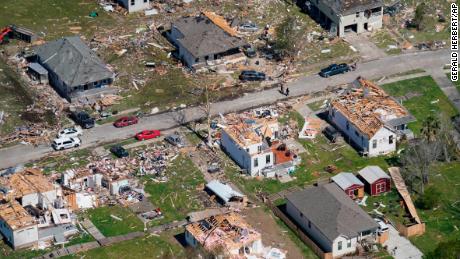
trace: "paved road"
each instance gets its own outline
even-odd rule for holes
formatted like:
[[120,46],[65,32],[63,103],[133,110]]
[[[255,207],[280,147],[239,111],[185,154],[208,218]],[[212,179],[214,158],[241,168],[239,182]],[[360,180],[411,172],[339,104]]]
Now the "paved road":
[[[355,71],[325,79],[315,75],[301,77],[296,81],[288,84],[290,91],[290,97],[303,95],[326,90],[328,87],[332,87],[348,83],[354,80],[359,75],[368,78],[376,78],[390,75],[419,68],[436,70],[448,63],[450,54],[448,49],[436,51],[405,54],[385,57],[380,59],[358,64],[358,69]],[[148,117],[141,118],[139,124],[116,130],[112,125],[101,125],[89,130],[85,131],[82,140],[82,148],[93,146],[106,142],[129,138],[136,132],[147,128],[160,129],[159,130],[172,128],[181,124],[199,119],[205,116],[205,111],[201,108],[198,107],[194,108],[189,108],[176,112],[169,112]],[[264,91],[247,94],[235,100],[225,101],[213,104],[211,111],[213,115],[229,113],[244,110],[255,107],[273,103],[286,98],[285,96],[280,94],[277,89],[270,89]],[[19,145],[0,150],[0,169],[7,168],[42,158],[53,151],[49,146],[41,146],[35,147],[27,145]]]

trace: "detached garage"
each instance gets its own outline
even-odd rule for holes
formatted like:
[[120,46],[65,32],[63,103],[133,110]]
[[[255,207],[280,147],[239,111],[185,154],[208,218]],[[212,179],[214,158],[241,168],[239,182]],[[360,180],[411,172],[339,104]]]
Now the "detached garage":
[[365,191],[372,196],[376,196],[390,191],[391,189],[391,182],[390,178],[380,167],[376,166],[367,166],[358,172],[358,178],[360,178],[365,185]]

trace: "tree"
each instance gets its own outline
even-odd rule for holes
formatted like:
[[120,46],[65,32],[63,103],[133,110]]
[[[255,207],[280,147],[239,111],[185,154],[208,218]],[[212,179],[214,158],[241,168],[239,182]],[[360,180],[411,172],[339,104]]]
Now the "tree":
[[440,121],[437,117],[429,116],[422,124],[421,134],[424,139],[430,141],[430,142],[434,142],[438,136],[441,128]]
[[440,258],[447,259],[458,259],[460,255],[460,239],[455,239],[447,241],[441,242],[440,242],[435,250],[425,255],[424,258],[429,259],[436,259]]
[[425,190],[424,194],[420,195],[416,202],[417,207],[422,208],[420,209],[428,210],[432,209],[438,205],[440,200],[440,198],[439,200],[441,194],[438,189],[434,186],[430,186]]
[[287,16],[280,25],[276,28],[275,33],[276,33],[275,48],[279,52],[281,56],[286,57],[286,56],[290,57],[294,56],[298,49],[297,44],[298,36],[296,30],[297,23],[295,16]]
[[425,23],[427,8],[426,4],[423,2],[418,5],[417,6],[415,12],[415,16],[413,21],[415,26],[419,31],[424,29],[425,27]]

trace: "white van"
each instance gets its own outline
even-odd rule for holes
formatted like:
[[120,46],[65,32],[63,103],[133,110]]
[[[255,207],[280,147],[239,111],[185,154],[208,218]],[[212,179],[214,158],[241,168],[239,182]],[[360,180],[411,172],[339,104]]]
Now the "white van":
[[80,146],[81,142],[81,141],[79,138],[75,137],[65,137],[61,138],[58,138],[53,141],[52,146],[55,150],[62,150],[66,149]]

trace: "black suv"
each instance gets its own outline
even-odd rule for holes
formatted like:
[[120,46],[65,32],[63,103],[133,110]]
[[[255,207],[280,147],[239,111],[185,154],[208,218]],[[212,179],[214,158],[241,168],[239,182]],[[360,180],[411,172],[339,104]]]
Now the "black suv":
[[343,73],[348,72],[351,70],[349,66],[347,64],[343,63],[341,64],[333,64],[325,68],[320,71],[319,75],[323,77],[327,77]]
[[84,111],[75,111],[77,112],[73,112],[70,114],[70,118],[76,122],[74,123],[76,123],[82,127],[82,128],[87,129],[94,127],[95,122],[94,118],[90,117],[89,114]]
[[119,145],[115,145],[110,148],[110,150],[115,156],[119,158],[128,157],[129,155],[128,151],[121,146]]
[[263,81],[266,79],[266,75],[264,73],[250,70],[246,70],[242,71],[239,77],[240,80],[245,81]]

